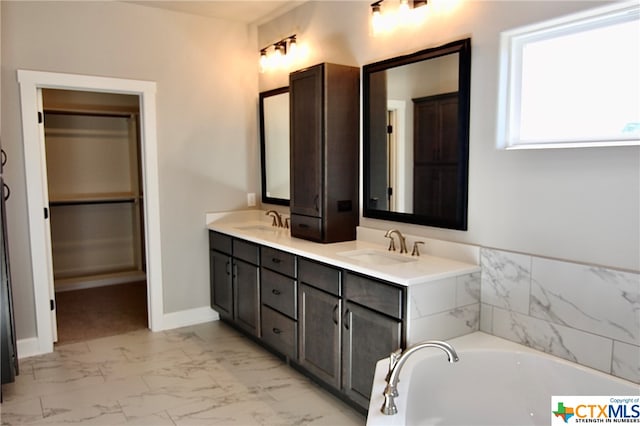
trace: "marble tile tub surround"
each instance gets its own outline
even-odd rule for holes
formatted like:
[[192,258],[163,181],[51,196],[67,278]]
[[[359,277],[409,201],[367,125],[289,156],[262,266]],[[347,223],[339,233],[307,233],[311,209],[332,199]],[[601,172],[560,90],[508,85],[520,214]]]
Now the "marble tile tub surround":
[[410,319],[407,323],[407,342],[408,346],[427,340],[447,340],[474,332],[479,330],[480,316],[480,295],[481,273],[477,272],[448,278],[414,286],[408,288],[408,307]]
[[480,330],[486,332],[640,384],[640,274],[492,249],[482,248],[480,252],[481,270],[481,313]]

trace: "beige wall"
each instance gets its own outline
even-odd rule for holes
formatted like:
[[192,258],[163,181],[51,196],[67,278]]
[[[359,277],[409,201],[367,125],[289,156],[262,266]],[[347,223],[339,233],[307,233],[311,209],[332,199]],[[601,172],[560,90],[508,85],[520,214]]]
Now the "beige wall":
[[[388,36],[371,37],[369,29],[370,2],[310,2],[258,27],[258,41],[261,47],[295,32],[301,44],[307,46],[308,55],[295,65],[300,67],[326,61],[359,66],[467,37],[472,37],[472,62],[470,144],[469,227],[467,232],[394,224],[368,219],[360,220],[363,225],[382,228],[397,226],[411,233],[514,251],[640,271],[640,149],[636,147],[597,148],[526,151],[500,151],[495,148],[499,34],[502,30],[597,6],[604,2],[586,1],[473,1],[433,0],[428,3],[433,6],[458,3],[458,7],[448,10],[430,10],[428,20],[421,28],[399,30]],[[265,90],[287,84],[287,69],[259,75],[259,88]],[[594,46],[594,52],[601,48],[610,49],[616,46]]]
[[[209,304],[207,244],[203,223],[203,212],[244,208],[247,192],[258,192],[259,162],[256,128],[258,91],[288,85],[288,69],[257,75],[258,48],[296,32],[306,55],[293,66],[297,68],[325,61],[358,66],[469,36],[473,39],[469,211],[469,231],[461,232],[406,225],[398,226],[407,232],[503,249],[640,271],[640,155],[638,147],[507,152],[495,150],[495,118],[498,62],[498,34],[500,30],[598,5],[594,1],[544,2],[473,1],[454,11],[433,13],[428,23],[414,31],[400,31],[389,37],[369,37],[369,1],[309,2],[261,26],[258,33],[244,25],[119,2],[35,2],[1,1],[1,138],[10,160],[5,174],[13,193],[8,207],[11,256],[18,339],[34,336],[35,324],[26,217],[26,195],[16,74],[17,68],[149,80],[158,83],[158,149],[165,314]],[[364,225],[385,228],[391,224],[364,218]]]
[[18,339],[35,336],[35,315],[28,241],[27,207],[16,69],[26,69],[157,81],[157,119],[161,233],[163,253],[164,314],[206,306],[209,300],[207,239],[204,227],[204,212],[246,207],[246,192],[258,192],[259,172],[257,133],[257,71],[255,31],[243,24],[199,17],[121,2],[26,2],[2,1],[2,143],[9,156],[7,179],[12,188],[12,196],[8,206],[11,259]]

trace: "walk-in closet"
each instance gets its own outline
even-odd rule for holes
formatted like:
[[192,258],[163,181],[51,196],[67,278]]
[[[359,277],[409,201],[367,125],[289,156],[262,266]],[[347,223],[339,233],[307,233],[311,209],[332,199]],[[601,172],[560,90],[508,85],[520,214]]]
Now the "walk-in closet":
[[131,95],[49,89],[45,89],[42,94],[44,115],[44,127],[53,267],[59,343],[84,340],[113,332],[146,327],[147,321],[143,207],[140,156],[139,97]]

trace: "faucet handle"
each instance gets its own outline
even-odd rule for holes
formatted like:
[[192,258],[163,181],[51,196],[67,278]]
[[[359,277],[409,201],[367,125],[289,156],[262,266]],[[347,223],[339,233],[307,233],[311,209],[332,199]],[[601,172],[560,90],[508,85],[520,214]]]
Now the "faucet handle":
[[388,251],[396,251],[395,242],[393,235],[387,235],[386,237],[390,239],[389,248],[388,246]]
[[390,353],[389,359],[389,363],[388,372],[386,379],[388,382],[391,373],[392,371],[395,367],[402,354],[402,349],[400,348],[395,351]]
[[414,256],[420,256],[419,247],[420,244],[424,245],[425,244],[424,241],[415,241],[413,247],[411,255]]

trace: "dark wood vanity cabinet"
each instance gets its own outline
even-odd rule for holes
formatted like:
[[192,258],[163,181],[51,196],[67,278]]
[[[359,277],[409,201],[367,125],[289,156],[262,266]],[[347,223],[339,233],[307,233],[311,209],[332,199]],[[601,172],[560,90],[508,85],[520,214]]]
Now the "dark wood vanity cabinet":
[[325,63],[290,73],[290,184],[291,236],[325,243],[351,240],[355,239],[358,220],[358,184],[359,168],[358,157],[359,135],[359,68],[355,67]]
[[259,250],[259,245],[214,232],[210,232],[209,236],[210,248],[210,273],[211,307],[219,313],[222,318],[232,322],[237,326],[255,336],[260,337]]
[[232,237],[211,231],[209,232],[210,282],[210,304],[212,308],[218,312],[221,318],[229,319],[233,320],[233,285],[231,272],[232,260],[231,256],[232,248]]
[[298,313],[297,302],[298,284],[296,278],[297,273],[296,266],[296,256],[270,247],[261,246],[261,262],[262,332],[262,339],[269,346],[291,359],[297,359],[297,323]]
[[363,407],[368,407],[376,363],[403,345],[402,328],[403,313],[405,309],[405,293],[403,289],[390,284],[345,271],[344,284],[344,297],[346,301],[344,308],[342,348],[342,382],[343,392],[353,401]]
[[385,358],[405,343],[403,323],[406,319],[406,290],[396,285],[270,247],[257,244],[210,230],[211,286],[211,307],[219,312],[221,318],[255,337],[267,347],[286,357],[289,362],[362,411],[367,410],[377,360]]
[[337,389],[341,389],[341,323],[342,314],[341,281],[342,271],[319,263],[304,259],[299,259],[299,280],[300,284],[299,301],[299,322],[298,361],[300,365],[321,380]]
[[298,320],[299,334],[299,364],[317,378],[338,390],[363,409],[368,407],[376,363],[403,345],[402,329],[406,295],[403,289],[387,283],[305,259],[299,259],[299,316]]
[[458,92],[414,99],[414,157],[413,208],[414,213],[427,216],[437,220],[456,217],[458,203],[457,196],[457,189],[459,181],[459,168],[458,107]]
[[232,268],[232,275],[234,287],[234,320],[236,324],[254,336],[260,336],[260,294],[259,271],[259,245],[234,238],[233,243]]

